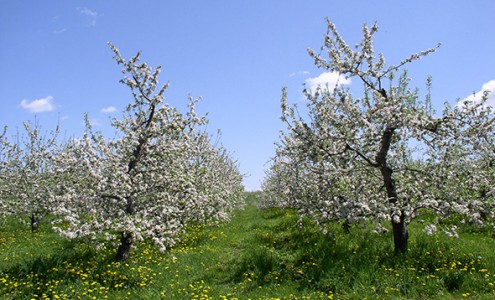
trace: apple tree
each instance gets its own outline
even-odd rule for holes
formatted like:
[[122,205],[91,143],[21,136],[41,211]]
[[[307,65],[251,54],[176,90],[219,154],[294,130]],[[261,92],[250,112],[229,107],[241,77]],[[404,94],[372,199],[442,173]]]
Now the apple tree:
[[130,88],[134,100],[126,108],[121,119],[114,119],[112,124],[117,133],[117,138],[110,140],[99,133],[95,133],[87,120],[87,132],[82,139],[74,139],[58,157],[59,176],[63,176],[63,191],[56,212],[61,218],[55,229],[67,238],[82,238],[103,247],[109,242],[118,245],[116,260],[127,259],[134,243],[147,239],[154,242],[162,251],[175,244],[180,233],[189,222],[203,222],[228,218],[228,213],[241,203],[242,177],[235,162],[223,148],[212,143],[209,135],[202,129],[207,122],[207,118],[198,116],[195,109],[198,100],[190,98],[187,113],[182,113],[176,108],[164,102],[164,94],[168,85],[158,85],[159,66],[154,69],[140,61],[140,53],[126,61],[115,47],[110,44],[118,64],[122,65],[125,77],[120,81]]
[[[342,77],[362,83],[362,90],[357,91],[354,83],[351,89],[341,84],[320,86],[316,89],[305,88],[303,92],[308,104],[302,114],[297,107],[289,106],[285,88],[281,99],[282,119],[287,125],[287,130],[281,134],[274,163],[267,173],[264,185],[266,201],[273,203],[280,199],[284,205],[290,204],[321,222],[340,219],[352,222],[360,219],[391,222],[395,253],[407,252],[409,236],[407,226],[423,208],[444,215],[451,213],[469,214],[472,219],[478,218],[474,203],[477,193],[469,192],[480,174],[466,171],[480,158],[470,151],[481,142],[477,132],[493,133],[493,115],[487,111],[484,101],[451,107],[447,105],[440,115],[433,110],[430,91],[431,79],[427,80],[428,91],[424,97],[420,95],[418,89],[410,87],[410,79],[403,67],[436,51],[437,47],[414,54],[394,65],[389,65],[382,54],[376,54],[374,48],[374,38],[379,26],[363,26],[363,40],[354,47],[349,46],[338,32],[335,25],[328,20],[324,44],[320,51],[307,50],[317,67],[326,72],[333,72]],[[471,183],[458,184],[468,177]],[[381,232],[385,227],[378,226]]]

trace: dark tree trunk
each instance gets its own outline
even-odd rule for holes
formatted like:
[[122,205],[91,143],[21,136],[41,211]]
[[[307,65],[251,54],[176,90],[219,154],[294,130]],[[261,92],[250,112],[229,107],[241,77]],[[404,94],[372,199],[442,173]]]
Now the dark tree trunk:
[[[132,234],[125,232],[123,232],[121,238],[121,242],[118,248],[117,253],[116,260],[119,261],[127,260],[130,254],[130,252],[132,244]],[[127,204],[125,209],[125,213],[131,216],[134,212],[133,199],[132,197],[127,197],[126,200],[127,200]]]
[[[398,201],[398,196],[395,182],[392,176],[393,172],[387,162],[387,155],[390,148],[391,142],[395,129],[394,127],[388,127],[382,135],[381,146],[380,150],[376,157],[376,165],[381,171],[383,182],[387,193],[389,204],[396,204]],[[396,254],[407,252],[408,244],[408,235],[407,226],[404,215],[404,213],[401,209],[401,214],[397,223],[392,216],[392,223],[394,242],[394,249]]]
[[343,228],[344,232],[348,234],[349,232],[350,234],[351,225],[348,219],[345,219],[342,225],[342,230]]
[[116,258],[117,261],[123,261],[128,259],[130,255],[130,252],[132,244],[132,235],[131,235],[127,233],[122,233],[121,239],[121,243],[118,248]]
[[394,240],[394,245],[395,253],[397,254],[406,253],[408,248],[408,242],[409,234],[408,236],[407,226],[405,221],[403,212],[401,212],[400,222],[396,223],[392,220],[392,224]]
[[38,228],[40,220],[40,219],[35,212],[32,212],[30,219],[31,225],[31,232],[35,232]]
[[[396,254],[403,253],[407,252],[408,244],[408,235],[407,226],[403,210],[401,210],[398,222],[392,217],[392,225],[394,241],[394,249]],[[398,197],[397,193],[394,179],[392,177],[392,170],[388,167],[381,170],[385,187],[387,191],[388,200],[390,204],[394,204],[398,202]]]

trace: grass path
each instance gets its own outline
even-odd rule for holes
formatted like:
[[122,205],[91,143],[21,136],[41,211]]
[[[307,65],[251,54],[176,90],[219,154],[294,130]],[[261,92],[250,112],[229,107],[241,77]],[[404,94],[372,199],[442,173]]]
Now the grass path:
[[[280,294],[294,298],[301,298],[301,288],[296,284],[282,281],[283,277],[277,270],[278,264],[272,251],[263,240],[268,228],[284,227],[288,224],[280,224],[279,216],[268,217],[259,210],[254,197],[248,200],[248,205],[242,210],[235,213],[231,222],[217,226],[213,226],[188,235],[189,239],[184,242],[187,250],[183,252],[180,248],[171,251],[178,261],[191,270],[191,281],[208,287],[208,293],[204,293],[203,297],[209,296],[215,299],[273,299],[278,299]],[[305,292],[308,296],[315,293],[311,292]]]

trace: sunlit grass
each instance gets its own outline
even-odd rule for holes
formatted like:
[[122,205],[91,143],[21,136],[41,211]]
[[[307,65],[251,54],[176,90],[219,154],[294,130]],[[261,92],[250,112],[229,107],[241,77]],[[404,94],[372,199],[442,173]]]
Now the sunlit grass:
[[328,229],[332,234],[323,235],[310,220],[304,218],[302,229],[295,226],[299,217],[295,211],[274,209],[258,210],[252,197],[251,204],[234,215],[231,222],[218,225],[190,227],[179,245],[165,253],[161,253],[151,245],[141,244],[133,251],[130,259],[124,262],[114,262],[115,249],[97,251],[83,244],[64,241],[45,227],[34,233],[20,226],[9,223],[0,229],[0,298],[13,299],[353,299],[361,299],[490,298],[495,297],[495,243],[492,232],[466,226],[458,239],[448,239],[441,235],[428,236],[421,231],[422,225],[412,224],[409,254],[402,256],[393,255],[391,235],[375,235],[367,224],[356,224],[346,234],[339,223],[331,224]]

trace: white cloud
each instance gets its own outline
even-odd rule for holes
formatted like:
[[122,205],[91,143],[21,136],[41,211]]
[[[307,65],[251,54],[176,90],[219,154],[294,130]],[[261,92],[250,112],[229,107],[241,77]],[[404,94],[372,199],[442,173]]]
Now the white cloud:
[[297,75],[308,75],[311,73],[308,71],[297,71],[299,72],[294,72],[290,74],[289,73],[289,77],[293,77]]
[[52,96],[48,96],[40,99],[36,99],[30,102],[26,99],[22,100],[20,104],[22,108],[30,112],[30,113],[34,113],[47,112],[55,110],[55,106],[53,102],[52,103],[53,98]]
[[107,106],[109,107],[102,108],[101,111],[103,113],[112,113],[118,110],[113,106]]
[[481,100],[484,91],[489,91],[488,98],[486,104],[486,105],[491,106],[495,108],[495,80],[491,80],[483,84],[481,90],[465,98],[461,102],[462,104],[462,102],[467,100],[472,101],[475,103],[479,103]]
[[338,85],[347,85],[351,83],[351,80],[346,78],[338,73],[336,72],[326,72],[321,74],[317,77],[311,78],[306,79],[305,82],[306,86],[312,91],[314,92],[318,86],[325,88],[327,84],[330,89]]
[[77,9],[81,15],[88,17],[90,20],[90,24],[89,22],[88,26],[95,26],[96,24],[96,19],[101,16],[100,14],[86,7],[78,7]]

